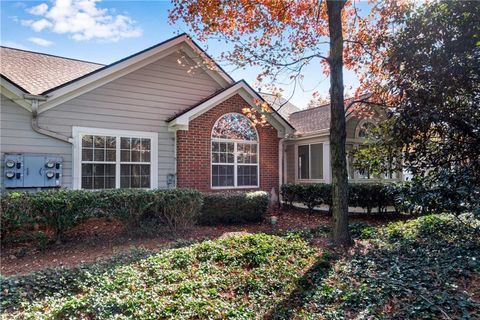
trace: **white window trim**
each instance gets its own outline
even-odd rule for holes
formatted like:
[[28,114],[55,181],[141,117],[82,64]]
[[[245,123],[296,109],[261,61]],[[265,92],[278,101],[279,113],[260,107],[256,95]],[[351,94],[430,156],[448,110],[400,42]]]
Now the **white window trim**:
[[[388,182],[395,182],[402,181],[403,177],[401,173],[399,172],[393,172],[398,176],[395,178],[384,177],[385,173],[379,176],[370,175],[370,177],[364,177],[359,174],[358,170],[354,169],[353,170],[353,178],[351,178],[349,174],[348,177],[348,181],[354,183],[365,183]],[[353,149],[358,148],[362,143],[355,142],[353,143],[346,143],[351,145]],[[347,157],[347,170],[349,170],[349,163],[350,161],[348,155]]]
[[[213,131],[219,120],[225,116],[229,114],[238,114],[246,118],[250,121],[245,115],[239,113],[231,112],[222,115],[216,120],[211,132],[209,155],[210,159],[210,188],[213,190],[240,189],[254,189],[260,187],[260,148],[259,135],[257,129],[252,125],[255,131],[257,139],[253,141],[251,140],[224,139],[220,138],[212,138]],[[212,142],[229,142],[234,143],[234,163],[213,163],[212,158]],[[213,186],[213,165],[230,165],[234,166],[234,186]],[[238,165],[248,165],[252,166],[256,165],[257,169],[257,185],[245,186],[237,186],[237,177]],[[237,163],[237,147],[238,143],[247,144],[257,144],[257,164],[247,164]]]
[[[314,142],[297,144],[295,148],[295,166],[296,172],[295,176],[297,181],[301,183],[324,183],[328,180],[326,177],[326,162],[325,164],[326,158],[326,146],[326,142]],[[323,159],[322,167],[322,174],[323,178],[319,179],[308,178],[308,179],[304,178],[300,178],[299,170],[298,151],[299,147],[304,146],[309,146],[309,152],[308,150],[309,160],[309,166],[308,171],[310,177],[311,175],[311,146],[317,144],[322,144],[322,161]]]
[[355,129],[355,139],[359,141],[363,141],[366,139],[364,138],[359,137],[359,133],[363,126],[364,125],[367,123],[371,123],[372,124],[376,127],[378,126],[378,122],[372,119],[361,119],[357,125]]
[[[150,189],[158,188],[158,133],[154,132],[147,132],[124,130],[108,129],[85,127],[77,127],[72,127],[73,147],[73,189],[81,189],[81,160],[82,152],[81,147],[82,137],[85,135],[100,135],[122,137],[140,138],[151,139],[150,179]],[[117,144],[116,169],[116,188],[119,188],[120,184],[120,150]],[[117,139],[117,143],[119,143],[119,139]]]

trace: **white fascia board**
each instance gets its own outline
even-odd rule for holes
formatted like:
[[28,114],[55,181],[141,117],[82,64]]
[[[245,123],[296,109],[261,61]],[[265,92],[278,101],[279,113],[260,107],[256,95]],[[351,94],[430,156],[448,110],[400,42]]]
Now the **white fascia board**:
[[[294,132],[289,125],[285,123],[285,121],[279,117],[275,111],[266,114],[267,120],[277,131],[279,138],[283,138],[288,134],[292,134]],[[251,89],[246,85],[246,91],[241,90],[238,92],[241,97],[250,104],[250,106],[258,110],[258,106],[253,103],[253,97],[258,99],[257,95],[252,95]]]
[[[253,108],[258,109],[258,107],[253,100],[260,97],[255,92],[243,82],[239,82],[230,88],[206,101],[189,111],[171,121],[169,124],[170,131],[181,130],[188,130],[189,122],[204,113],[236,94],[238,94]],[[266,116],[269,123],[277,129],[279,137],[283,138],[287,134],[293,133],[293,129],[273,112]]]
[[322,129],[324,130],[319,130],[311,133],[303,134],[296,135],[291,137],[290,140],[298,140],[309,139],[318,137],[322,137],[329,136],[330,134],[330,130],[328,129]]
[[[281,117],[276,111],[274,111],[268,114],[269,122],[273,125],[275,121],[279,125],[274,126],[278,131],[282,138],[286,135],[295,133],[295,131],[286,120]],[[265,100],[261,96],[250,87],[242,82],[242,87],[250,96],[250,100],[243,96],[245,100],[253,106],[253,107],[258,109],[258,107],[253,103],[252,98],[255,98],[261,101]]]
[[24,92],[18,88],[9,81],[3,78],[0,78],[0,93],[5,96],[9,99],[13,101],[17,104],[30,112],[32,111],[31,107],[31,103],[25,99],[24,100],[24,96],[25,92]]
[[198,116],[206,112],[212,108],[235,94],[240,87],[240,83],[237,84],[217,95],[197,106],[193,109],[181,115],[170,122],[169,125],[170,127],[181,126],[187,126],[188,128],[189,121],[194,119]]

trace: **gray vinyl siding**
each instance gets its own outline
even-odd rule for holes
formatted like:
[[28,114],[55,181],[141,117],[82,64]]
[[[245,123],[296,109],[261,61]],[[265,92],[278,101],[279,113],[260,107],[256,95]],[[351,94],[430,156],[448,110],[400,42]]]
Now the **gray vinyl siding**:
[[[31,113],[3,95],[1,95],[0,114],[0,144],[1,160],[3,157],[4,153],[26,153],[49,154],[54,154],[63,157],[65,163],[63,169],[65,185],[71,185],[72,146],[68,143],[39,134],[33,131],[31,127]],[[3,186],[3,161],[1,161],[2,168],[2,172],[0,181],[0,185]]]
[[[175,173],[174,148],[174,135],[169,131],[165,120],[177,113],[193,105],[221,88],[203,69],[196,69],[188,73],[189,67],[180,66],[177,61],[180,57],[180,53],[175,53],[160,60],[64,103],[40,114],[39,125],[47,129],[71,137],[73,126],[153,132],[158,132],[158,187],[165,187],[167,175]],[[1,152],[44,153],[61,155],[64,159],[64,186],[72,188],[72,145],[34,132],[30,126],[31,114],[26,110],[2,97],[1,127]]]

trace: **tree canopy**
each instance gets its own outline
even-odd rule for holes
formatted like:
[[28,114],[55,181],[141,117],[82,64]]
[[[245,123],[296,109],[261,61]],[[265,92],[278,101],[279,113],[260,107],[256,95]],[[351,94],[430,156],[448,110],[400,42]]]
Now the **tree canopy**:
[[374,143],[369,144],[371,148],[357,152],[357,166],[371,167],[377,163],[377,171],[385,171],[389,161],[402,153],[403,167],[419,178],[427,189],[439,192],[438,197],[444,199],[448,210],[468,209],[479,204],[480,186],[480,22],[480,4],[476,1],[435,1],[412,10],[401,22],[400,27],[393,36],[386,56],[381,65],[384,79],[376,93],[396,97],[389,119],[380,127],[381,138]]

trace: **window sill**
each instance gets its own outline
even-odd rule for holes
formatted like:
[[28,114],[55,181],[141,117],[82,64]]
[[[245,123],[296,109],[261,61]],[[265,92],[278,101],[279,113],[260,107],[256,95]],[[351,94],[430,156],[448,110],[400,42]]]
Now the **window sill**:
[[240,189],[238,190],[245,189],[257,189],[261,187],[257,186],[236,186],[238,187],[233,186],[219,187],[212,187],[214,186],[210,187],[213,190],[225,190]]
[[297,182],[302,183],[325,183],[325,179],[297,179]]

